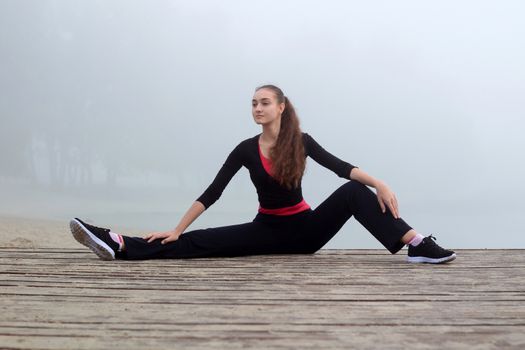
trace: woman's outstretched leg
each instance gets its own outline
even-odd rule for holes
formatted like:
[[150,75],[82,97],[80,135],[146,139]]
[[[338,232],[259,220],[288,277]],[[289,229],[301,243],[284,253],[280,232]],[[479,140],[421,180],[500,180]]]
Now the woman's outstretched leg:
[[134,260],[171,258],[191,258],[225,256],[235,256],[265,254],[276,254],[289,251],[294,243],[290,232],[283,227],[278,227],[255,221],[243,224],[191,231],[183,234],[175,241],[163,245],[159,239],[150,243],[139,237],[131,237],[123,236],[123,244],[119,244],[111,238],[109,229],[92,226],[78,219],[73,219],[70,224],[75,239],[92,250],[103,260],[123,259]]
[[263,224],[256,222],[251,222],[242,224],[195,230],[184,233],[175,241],[161,245],[161,239],[149,243],[141,237],[124,237],[126,247],[124,252],[117,254],[118,258],[133,260],[173,258],[191,258],[214,257],[222,256],[227,257],[262,254],[278,253],[283,245],[287,244],[285,232],[279,232],[275,230],[270,230]]

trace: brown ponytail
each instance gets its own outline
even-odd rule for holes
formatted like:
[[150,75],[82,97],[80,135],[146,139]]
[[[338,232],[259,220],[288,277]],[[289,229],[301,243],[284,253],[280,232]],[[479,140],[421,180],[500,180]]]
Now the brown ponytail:
[[270,155],[273,165],[273,177],[282,185],[288,189],[292,189],[299,186],[305,169],[305,153],[302,133],[300,127],[300,123],[293,106],[289,100],[283,93],[281,89],[273,85],[262,85],[255,90],[266,89],[272,90],[275,93],[278,103],[285,103],[285,108],[281,116],[281,122],[279,134],[276,142],[270,151]]

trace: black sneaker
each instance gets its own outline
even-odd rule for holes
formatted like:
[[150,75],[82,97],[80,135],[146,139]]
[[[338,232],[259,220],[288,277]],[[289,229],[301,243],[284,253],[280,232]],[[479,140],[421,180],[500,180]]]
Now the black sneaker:
[[79,218],[75,218],[70,221],[70,229],[75,239],[80,243],[91,249],[99,257],[104,260],[115,260],[115,253],[119,248],[119,244],[114,241],[109,235],[110,229],[96,227],[83,222]]
[[431,235],[424,238],[421,243],[414,247],[414,246],[409,245],[408,252],[407,261],[413,263],[433,263],[435,264],[448,262],[453,260],[457,257],[454,251],[444,249],[435,243],[436,238]]

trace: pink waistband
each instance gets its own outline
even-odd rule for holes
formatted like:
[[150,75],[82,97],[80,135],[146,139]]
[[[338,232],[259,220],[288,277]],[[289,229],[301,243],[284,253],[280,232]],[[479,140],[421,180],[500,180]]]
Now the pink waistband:
[[296,214],[305,210],[310,209],[310,206],[306,203],[304,199],[301,202],[293,206],[281,208],[271,209],[266,209],[259,206],[259,213],[266,214],[284,216]]

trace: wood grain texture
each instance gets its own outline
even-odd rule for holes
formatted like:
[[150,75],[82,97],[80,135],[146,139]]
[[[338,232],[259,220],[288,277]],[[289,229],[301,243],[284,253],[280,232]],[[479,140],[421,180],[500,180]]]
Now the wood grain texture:
[[178,260],[122,261],[104,262],[85,249],[36,249],[0,248],[0,348],[5,349],[232,349],[249,348],[272,349],[303,348],[412,349],[525,349],[525,250],[457,250],[458,257],[453,263],[441,265],[407,264],[403,253],[392,255],[382,250],[323,250],[313,255],[281,255]]

